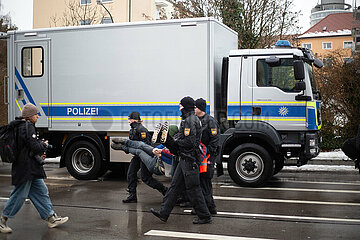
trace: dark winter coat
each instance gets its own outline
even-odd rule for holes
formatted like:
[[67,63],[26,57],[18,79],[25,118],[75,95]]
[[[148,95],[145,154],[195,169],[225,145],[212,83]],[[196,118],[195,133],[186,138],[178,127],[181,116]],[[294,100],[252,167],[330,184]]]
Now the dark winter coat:
[[207,148],[208,152],[212,155],[217,155],[218,150],[219,138],[220,134],[219,130],[219,126],[216,120],[211,116],[207,114],[206,113],[203,117],[199,117],[199,118],[201,122],[201,126],[202,134],[201,141]]
[[21,119],[17,119],[13,121],[21,121],[17,128],[18,133],[17,144],[17,156],[15,161],[12,165],[12,185],[19,185],[27,181],[37,179],[43,179],[47,177],[43,168],[34,158],[30,156],[30,152],[39,155],[43,155],[46,149],[44,144],[37,138],[36,132],[35,125],[29,121],[25,122],[26,121]]
[[179,154],[182,158],[193,161],[200,162],[201,153],[199,148],[200,144],[201,134],[201,124],[199,118],[195,116],[193,111],[181,114],[182,120],[180,125],[179,132],[176,136],[176,140],[175,140],[178,145],[179,149]]
[[151,143],[151,139],[150,135],[148,131],[141,123],[137,122],[134,122],[130,124],[131,128],[129,134],[129,139],[132,140],[141,141],[145,143],[150,145]]

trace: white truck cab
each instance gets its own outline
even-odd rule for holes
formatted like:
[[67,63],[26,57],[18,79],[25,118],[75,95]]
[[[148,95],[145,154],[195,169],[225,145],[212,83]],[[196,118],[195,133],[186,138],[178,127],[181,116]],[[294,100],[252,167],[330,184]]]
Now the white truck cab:
[[[228,169],[232,179],[241,185],[250,186],[258,186],[282,169],[285,160],[292,157],[299,157],[298,166],[305,164],[308,160],[318,155],[320,151],[320,131],[321,127],[320,98],[314,79],[312,66],[315,60],[312,54],[309,50],[290,47],[289,43],[279,42],[273,49],[251,49],[231,51],[227,61],[228,78],[227,93],[227,118],[232,127],[223,134],[221,144],[222,149],[221,156],[223,161],[228,160]],[[322,67],[317,59],[316,65]]]

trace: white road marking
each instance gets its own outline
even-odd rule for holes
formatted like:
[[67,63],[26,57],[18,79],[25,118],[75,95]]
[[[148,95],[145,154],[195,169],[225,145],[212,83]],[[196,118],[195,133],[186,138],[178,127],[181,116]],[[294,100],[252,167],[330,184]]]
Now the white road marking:
[[353,203],[337,202],[333,202],[313,201],[297,200],[277,199],[272,199],[254,198],[250,198],[234,197],[230,197],[214,196],[214,199],[218,200],[235,201],[241,201],[258,202],[262,202],[281,203],[287,203],[304,204],[308,204],[327,205],[334,205],[353,206],[360,206],[360,203]]
[[[360,219],[353,219],[333,218],[318,217],[304,216],[296,216],[282,215],[262,214],[245,213],[225,212],[217,212],[217,216],[219,215],[232,216],[236,216],[251,217],[255,218],[260,217],[265,218],[283,219],[292,220],[310,220],[321,221],[334,222],[338,222],[355,223],[360,224]],[[192,210],[184,210],[184,213],[191,213]]]
[[[48,177],[45,179],[44,180],[48,179],[49,180],[67,180],[76,181],[78,180],[70,176],[68,177],[60,177],[50,176],[52,177]],[[11,177],[11,175],[9,174],[0,174],[0,177]]]
[[[0,201],[7,201],[10,199],[7,197],[0,197]],[[26,198],[28,199],[25,199],[25,203],[30,203],[30,199]]]
[[270,182],[288,182],[297,183],[314,184],[321,184],[338,185],[353,185],[360,186],[360,183],[356,182],[353,183],[349,182],[323,182],[307,181],[300,181],[285,179],[280,179],[276,180],[268,181]]
[[218,235],[208,234],[190,233],[184,232],[166,231],[158,230],[151,230],[147,232],[143,235],[149,236],[170,237],[174,238],[189,239],[197,239],[216,240],[220,239],[225,240],[268,240],[270,239],[260,238],[239,237],[235,236]]
[[[296,191],[313,192],[317,192],[336,193],[360,193],[360,191],[352,190],[341,190],[323,189],[314,189],[296,188],[280,188],[282,187],[276,188],[265,187],[263,188],[254,188],[252,189],[266,190],[285,191]],[[242,188],[244,187],[229,185],[224,185],[219,187],[226,188]]]

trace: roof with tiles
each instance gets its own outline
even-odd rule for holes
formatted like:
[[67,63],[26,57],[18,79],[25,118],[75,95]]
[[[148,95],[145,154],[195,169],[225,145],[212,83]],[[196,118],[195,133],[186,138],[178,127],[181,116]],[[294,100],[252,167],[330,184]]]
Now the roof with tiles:
[[345,35],[351,35],[351,29],[355,26],[360,27],[360,24],[358,20],[356,23],[354,17],[353,19],[353,14],[354,13],[351,12],[347,13],[339,13],[331,14],[322,19],[322,20],[310,28],[298,38],[317,37]]

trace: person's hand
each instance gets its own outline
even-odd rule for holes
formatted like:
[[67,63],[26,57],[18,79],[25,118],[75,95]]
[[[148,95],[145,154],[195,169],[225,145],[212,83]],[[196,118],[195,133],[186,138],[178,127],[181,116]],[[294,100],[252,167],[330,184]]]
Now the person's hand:
[[154,148],[153,150],[153,154],[159,157],[161,157],[161,154],[162,150],[160,149]]
[[44,161],[46,159],[46,155],[41,155],[41,157]]

